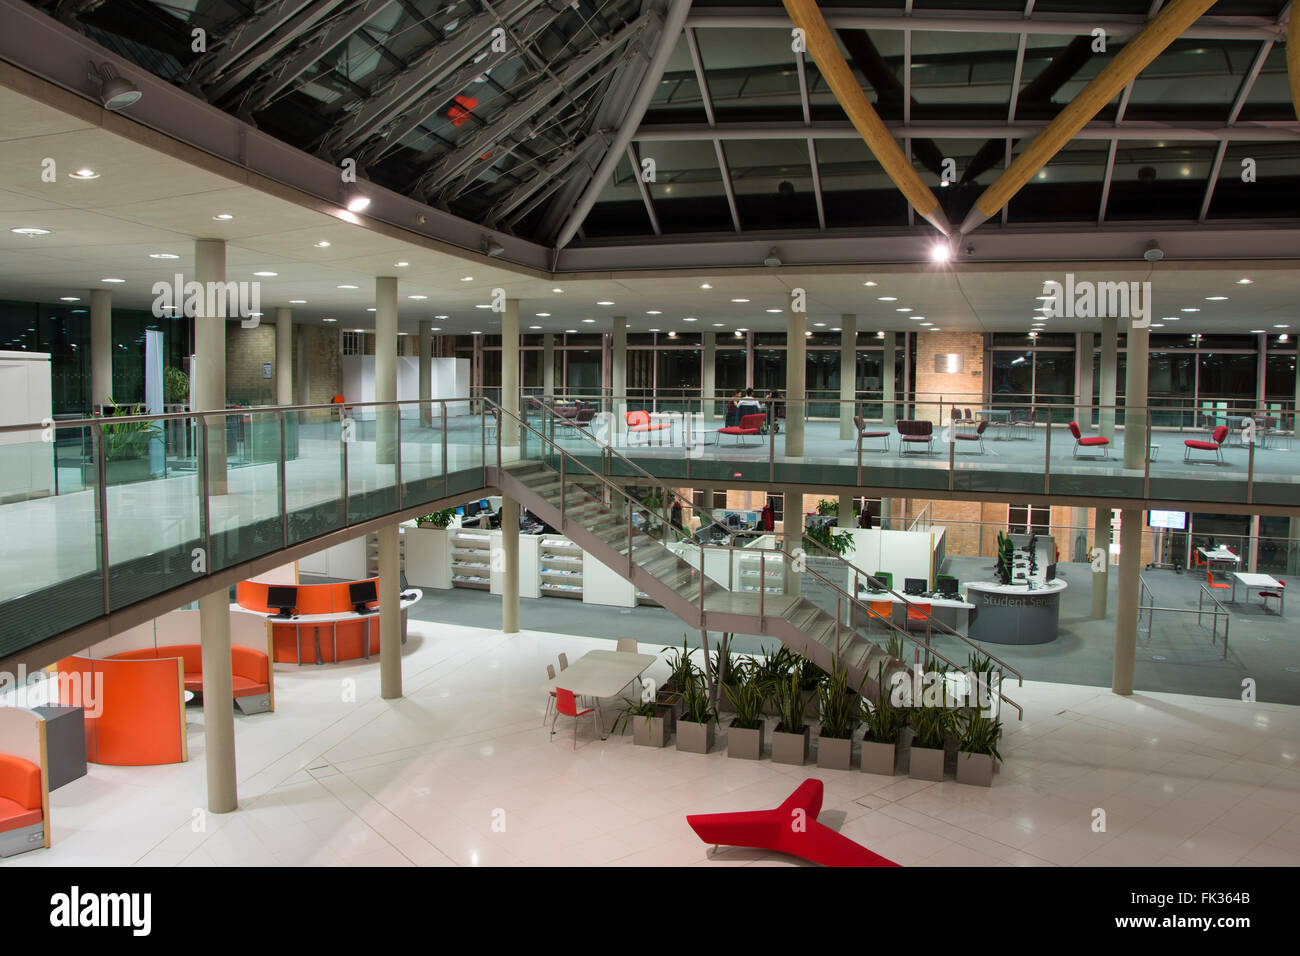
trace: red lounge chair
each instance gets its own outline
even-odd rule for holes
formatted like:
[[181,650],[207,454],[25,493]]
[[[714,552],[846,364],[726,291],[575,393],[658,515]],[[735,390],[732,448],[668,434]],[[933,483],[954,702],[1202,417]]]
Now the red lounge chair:
[[898,455],[902,456],[905,448],[923,443],[925,447],[924,451],[928,453],[932,450],[933,434],[933,423],[927,420],[899,420],[896,424],[899,440]]
[[6,838],[5,847],[12,843],[22,848],[2,852],[6,856],[43,845],[35,840],[35,829],[41,826],[44,818],[40,767],[20,757],[8,754],[0,754],[0,835],[33,827],[32,840],[26,842],[25,835],[18,835],[16,839]]
[[1069,428],[1075,440],[1074,453],[1075,458],[1079,458],[1079,448],[1084,447],[1100,447],[1103,451],[1103,457],[1109,458],[1109,448],[1110,440],[1103,436],[1093,436],[1083,437],[1077,422],[1071,420]]
[[990,423],[986,420],[982,420],[977,425],[974,433],[954,433],[952,437],[954,441],[970,441],[977,442],[979,446],[979,453],[984,455],[983,434]]
[[758,811],[687,815],[687,822],[703,842],[717,846],[739,846],[776,850],[827,866],[897,867],[895,863],[869,850],[817,821],[823,800],[824,787],[821,780],[811,778],[802,783],[778,808]]
[[1195,439],[1187,439],[1184,443],[1185,447],[1184,458],[1185,463],[1191,460],[1190,456],[1194,450],[1203,450],[1213,452],[1217,455],[1217,463],[1223,463],[1222,444],[1229,432],[1228,426],[1220,425],[1215,428],[1212,434],[1212,440],[1208,441]]
[[864,419],[860,416],[854,416],[853,420],[858,433],[859,445],[863,439],[881,439],[884,446],[877,450],[886,453],[889,451],[889,438],[891,433],[887,430],[867,430],[867,425]]
[[718,430],[719,435],[726,434],[736,436],[736,444],[741,446],[740,436],[761,435],[761,427],[767,422],[765,413],[745,414],[741,419],[739,425],[725,427]]
[[643,409],[625,412],[625,419],[630,434],[642,434],[649,438],[650,433],[661,432],[671,427],[668,423],[652,423],[649,413]]
[[1279,600],[1279,610],[1281,610],[1281,606],[1284,596],[1283,592],[1286,586],[1285,581],[1279,581],[1279,587],[1278,591],[1266,590],[1259,591],[1259,595],[1263,600],[1263,605],[1266,611],[1268,608],[1268,599],[1273,598]]

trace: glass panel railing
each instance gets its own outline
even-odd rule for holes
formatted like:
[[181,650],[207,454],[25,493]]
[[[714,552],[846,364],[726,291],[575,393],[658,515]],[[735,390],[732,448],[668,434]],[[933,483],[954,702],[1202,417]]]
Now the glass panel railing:
[[[227,438],[224,462],[208,465],[208,516],[210,523],[208,539],[212,550],[208,557],[209,568],[214,571],[238,564],[282,547],[284,543],[284,527],[281,517],[281,450],[283,434],[279,412],[249,411],[204,416],[210,436],[223,430]],[[231,440],[234,435],[240,435],[239,442]],[[157,587],[147,593],[158,593]]]
[[401,403],[401,476],[403,501],[431,500],[445,495],[445,476],[443,456],[445,450],[446,422],[441,403],[432,402],[426,403]]
[[323,408],[284,411],[287,435],[297,435],[296,455],[285,463],[285,495],[288,514],[288,541],[292,544],[346,527],[344,500],[345,487],[342,406],[330,406]]
[[396,510],[398,506],[396,478],[397,462],[396,450],[397,434],[397,419],[391,410],[375,405],[346,406],[343,422],[343,436],[347,463],[348,513],[349,524],[357,524]]

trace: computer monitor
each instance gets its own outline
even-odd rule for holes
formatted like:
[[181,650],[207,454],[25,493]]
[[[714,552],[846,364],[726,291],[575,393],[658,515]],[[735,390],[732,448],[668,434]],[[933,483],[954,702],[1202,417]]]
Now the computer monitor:
[[491,506],[490,501],[486,498],[480,499],[479,504],[480,509],[484,511],[491,511]]
[[367,604],[378,601],[376,582],[371,580],[353,582],[348,585],[349,599],[353,606],[353,611],[360,614],[371,613],[373,609],[367,607]]
[[1056,577],[1057,565],[1054,563],[1047,566],[1045,574],[1045,581],[1053,581]]
[[937,590],[943,595],[947,597],[957,597],[959,593],[959,582],[955,577],[943,576],[937,579]]
[[1173,511],[1149,510],[1148,515],[1148,523],[1150,527],[1168,530],[1186,530],[1186,524],[1187,512]]
[[465,517],[470,518],[477,517],[482,509],[480,502],[476,501],[467,503],[464,507],[463,513]]
[[278,610],[276,617],[289,618],[296,607],[298,588],[294,586],[268,586],[267,593],[267,606]]
[[904,587],[904,593],[907,595],[920,595],[925,593],[928,587],[928,581],[925,579],[905,578]]
[[462,506],[457,506],[454,510],[455,514],[463,517],[465,514],[465,508]]

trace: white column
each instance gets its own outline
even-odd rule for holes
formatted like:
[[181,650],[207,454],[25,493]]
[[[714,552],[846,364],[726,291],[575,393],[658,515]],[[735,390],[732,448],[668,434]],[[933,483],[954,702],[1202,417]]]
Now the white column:
[[1117,319],[1113,317],[1102,317],[1099,395],[1099,435],[1114,441],[1115,407],[1117,396],[1117,360],[1118,334]]
[[1112,691],[1121,695],[1133,694],[1136,651],[1141,562],[1141,550],[1142,510],[1124,508],[1121,512],[1121,541]]
[[111,317],[111,290],[97,289],[90,292],[91,308],[91,400],[93,407],[106,405],[112,400],[112,348]]
[[502,316],[501,357],[502,409],[508,414],[503,416],[500,439],[503,446],[518,446],[519,439],[518,417],[520,413],[520,347],[519,324],[519,299],[508,299]]
[[[433,340],[432,331],[432,324],[430,320],[419,320],[418,325],[418,342],[419,398],[421,402],[430,402],[432,395],[432,373],[431,358]],[[432,404],[420,406],[419,420],[426,426],[432,424]]]
[[612,320],[611,346],[612,344],[610,387],[614,399],[610,406],[615,431],[620,434],[626,432],[626,422],[625,413],[627,409],[626,395],[627,389],[627,320],[625,316],[614,316]]
[[519,502],[508,496],[502,496],[501,524],[502,532],[501,540],[504,553],[504,574],[502,584],[502,632],[507,633],[519,633],[520,574],[519,560]]
[[1100,569],[1092,572],[1091,615],[1093,619],[1103,619],[1107,616],[1108,596],[1108,572],[1110,557],[1112,508],[1095,508],[1094,520],[1093,550],[1100,549],[1102,553]]
[[275,373],[277,405],[293,405],[293,383],[292,310],[286,307],[276,307],[275,353]]
[[394,699],[402,697],[399,528],[397,523],[381,526],[378,532],[378,581],[380,641],[380,691],[382,699]]
[[228,590],[224,588],[199,597],[203,700],[205,765],[207,781],[208,808],[210,812],[223,813],[237,809],[237,785],[233,709],[232,660],[230,629],[230,610]]
[[1149,328],[1130,327],[1127,335],[1126,358],[1126,403],[1125,418],[1124,465],[1126,469],[1144,469],[1147,444],[1148,365]]
[[706,426],[712,426],[715,411],[714,394],[716,387],[716,333],[706,331],[702,336],[702,351],[701,390],[702,397],[701,412],[702,424]]
[[806,318],[805,313],[789,311],[787,315],[787,361],[786,380],[787,416],[785,432],[785,452],[788,457],[801,457],[804,453],[804,425],[806,414],[806,338],[805,334]]
[[543,385],[544,395],[548,400],[554,397],[555,387],[554,364],[554,356],[555,334],[546,332],[543,337]]
[[[376,282],[375,344],[375,386],[374,401],[379,402],[394,402],[396,398],[397,330],[397,292],[398,280],[394,277],[377,277]],[[393,465],[398,457],[396,416],[390,408],[375,408],[376,434],[376,465]]]
[[852,419],[856,413],[856,388],[857,316],[853,314],[842,314],[841,322],[840,396],[839,415],[841,440],[850,440],[856,438],[857,432]]
[[896,418],[895,402],[896,398],[895,365],[897,345],[895,331],[886,331],[883,341],[882,370],[882,380],[883,424],[887,427],[891,427],[895,424]]
[[1079,333],[1076,363],[1076,374],[1077,389],[1075,418],[1083,431],[1089,431],[1092,417],[1093,373],[1092,359],[1094,352],[1094,336],[1092,332]]

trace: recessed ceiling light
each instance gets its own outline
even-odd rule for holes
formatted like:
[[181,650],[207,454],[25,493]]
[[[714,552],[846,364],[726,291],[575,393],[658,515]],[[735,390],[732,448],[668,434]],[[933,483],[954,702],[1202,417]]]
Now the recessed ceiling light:
[[377,311],[375,307],[370,307],[365,310],[370,313],[373,313]]
[[751,299],[738,297],[739,298],[733,298],[729,301],[740,304],[748,303]]
[[1228,300],[1229,297],[1219,295],[1221,296],[1212,296],[1206,297],[1206,301],[1223,301]]
[[126,280],[121,278],[101,278],[101,282],[113,284],[121,284],[126,282]]
[[602,306],[611,306],[615,304],[615,302],[611,300],[598,300],[595,304]]
[[1250,334],[1264,334],[1266,330],[1260,329],[1256,329],[1254,330],[1250,330]]
[[441,327],[431,327],[431,331],[435,332],[442,331]]
[[839,327],[833,327],[829,330],[832,332],[840,332],[843,330]]
[[897,297],[887,296],[882,296],[877,300],[887,302],[897,301]]
[[476,309],[490,309],[492,305],[488,304],[476,304]]
[[559,287],[553,287],[551,291],[553,292],[551,293],[563,293],[563,289]]
[[333,323],[337,322],[337,318],[328,317],[324,317],[326,318],[322,318],[322,322],[329,323]]
[[79,302],[81,298],[73,296],[64,296],[59,300],[67,302]]
[[331,246],[331,242],[327,240],[320,240],[314,244],[316,248],[327,248]]
[[815,327],[825,327],[827,323],[823,322],[817,322],[813,323]]
[[577,330],[575,329],[566,329],[565,332],[567,334],[573,334],[577,332]]
[[409,262],[404,260],[394,262],[394,266],[398,268],[403,268],[409,266]]
[[734,333],[735,337],[743,337],[744,333],[740,330],[736,330]]
[[371,200],[367,197],[358,195],[349,200],[346,207],[349,212],[358,213],[364,211],[371,204]]
[[408,295],[407,299],[419,301],[428,299],[427,295],[417,294],[411,294],[413,295]]
[[924,327],[929,327],[933,325],[933,323],[928,322],[924,322],[920,324]]
[[778,314],[783,313],[783,309],[776,308],[774,309],[767,309],[766,312],[774,314]]
[[914,321],[920,321],[925,319],[925,316],[916,315],[908,316],[908,319]]
[[535,314],[537,318],[538,317],[550,317],[551,313],[547,312],[540,312]]
[[257,271],[252,273],[254,275],[260,277],[274,277],[278,276],[278,273],[271,271]]
[[688,322],[696,322],[698,318],[694,317],[684,317],[681,321]]
[[308,300],[296,299],[292,299],[294,300],[289,300],[289,304],[306,304]]
[[212,219],[220,221],[228,221],[233,220],[234,217],[233,214],[226,213],[222,213],[213,216]]
[[585,318],[581,321],[584,323],[590,324],[595,322],[595,318]]
[[1164,327],[1163,323],[1154,323],[1149,327],[1152,328],[1162,328]]
[[875,335],[879,338],[883,338],[885,337],[885,333],[883,330],[879,330]]
[[1036,331],[1030,331],[1027,335],[1031,338],[1036,338],[1038,334]]
[[1274,324],[1272,328],[1283,329],[1289,328],[1289,324]]
[[659,310],[647,310],[646,315],[659,315],[663,313]]
[[653,333],[657,333],[661,331],[659,328],[652,328],[647,331],[649,331]]
[[39,236],[44,236],[52,234],[51,230],[35,227],[17,227],[9,230],[16,234],[32,237]]
[[100,174],[92,169],[83,167],[69,174],[69,178],[80,180],[91,180],[99,178]]
[[673,330],[671,330],[667,333],[670,338],[672,337],[676,337],[677,333]]
[[913,310],[909,307],[900,307],[895,310],[901,313],[908,313]]
[[748,328],[744,327],[738,327],[737,331],[744,332],[748,332],[749,330]]
[[1161,321],[1166,322],[1175,322],[1180,321],[1180,317],[1174,316],[1166,316],[1168,317],[1163,317]]
[[805,331],[805,335],[806,337],[810,337],[814,334],[810,331]]
[[435,318],[439,320],[445,320],[449,318],[449,316],[444,314],[439,315],[435,315]]
[[1199,312],[1200,310],[1199,308],[1191,307],[1185,307],[1179,311],[1191,313],[1194,312]]
[[868,280],[863,283],[864,286],[869,287],[874,287],[877,285],[876,281]]
[[342,290],[354,290],[360,287],[354,284],[342,284],[335,287]]
[[701,284],[700,288],[706,290],[712,289],[712,285],[706,282]]
[[468,275],[460,277],[460,281],[465,282],[473,281],[473,277]]
[[1237,284],[1247,285],[1253,283],[1253,280],[1249,278],[1242,278],[1237,280]]
[[528,327],[532,330],[539,330],[543,327],[539,325],[532,325]]
[[164,253],[151,253],[148,258],[163,260],[172,260],[179,259],[178,254]]

